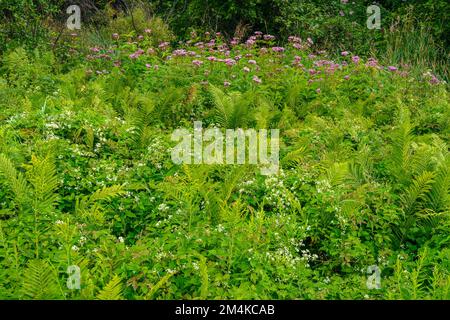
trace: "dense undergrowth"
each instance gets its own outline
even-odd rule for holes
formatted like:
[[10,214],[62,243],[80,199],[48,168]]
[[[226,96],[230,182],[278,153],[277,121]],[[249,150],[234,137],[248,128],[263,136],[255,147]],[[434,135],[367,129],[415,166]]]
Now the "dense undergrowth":
[[[429,71],[412,75],[407,65],[385,65],[373,58],[364,59],[344,50],[338,58],[316,48],[313,40],[290,37],[287,46],[279,47],[273,36],[256,33],[251,38],[227,41],[219,34],[193,34],[190,40],[173,46],[162,38],[171,36],[168,30],[157,28],[138,34],[114,33],[97,46],[85,47],[82,34],[73,34],[61,39],[57,50],[10,49],[2,56],[0,94],[0,297],[8,299],[416,299],[450,299],[450,221],[449,217],[450,159],[450,115],[448,86]],[[170,157],[171,134],[177,127],[191,128],[197,119],[206,126],[224,128],[280,128],[280,174],[263,177],[255,165],[175,165]],[[75,265],[81,269],[81,289],[67,287],[67,267]],[[368,267],[375,265],[381,270],[381,288],[367,288]]]

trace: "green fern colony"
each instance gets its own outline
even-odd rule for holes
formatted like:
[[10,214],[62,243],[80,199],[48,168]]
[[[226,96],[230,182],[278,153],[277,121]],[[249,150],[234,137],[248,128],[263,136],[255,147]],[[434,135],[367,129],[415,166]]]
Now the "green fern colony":
[[[346,51],[337,58],[317,49],[311,41],[292,36],[285,47],[277,47],[272,36],[257,34],[246,40],[235,39],[231,44],[220,36],[197,36],[174,47],[149,32],[117,35],[89,48],[81,34],[61,38],[61,45],[68,49],[62,64],[58,51],[13,49],[1,56],[0,75],[0,299],[431,299],[450,299],[450,105],[448,85],[429,72],[417,76],[404,67],[384,65],[373,58],[363,59]],[[194,121],[201,121],[204,128],[257,130],[279,129],[279,171],[275,174],[264,176],[256,165],[244,164],[174,162],[170,154],[177,143],[170,138],[176,129],[191,128]],[[372,267],[379,270],[378,287],[367,286]]]

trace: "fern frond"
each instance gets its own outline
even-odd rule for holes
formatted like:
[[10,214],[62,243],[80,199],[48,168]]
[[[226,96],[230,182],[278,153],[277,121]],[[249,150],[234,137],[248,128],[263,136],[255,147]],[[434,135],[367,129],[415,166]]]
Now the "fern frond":
[[122,185],[114,185],[109,187],[105,187],[94,192],[89,198],[89,203],[93,203],[97,201],[105,200],[109,200],[125,193],[125,187]]
[[23,284],[22,291],[25,297],[29,299],[54,299],[61,298],[61,296],[58,285],[58,281],[57,276],[53,271],[48,263],[44,261],[40,260],[33,260],[28,263],[26,270],[25,268],[24,276],[24,280]]
[[169,272],[164,276],[153,286],[151,288],[149,292],[146,297],[146,299],[151,299],[155,296],[153,295],[168,282],[172,276],[176,274],[175,272]]
[[0,153],[0,175],[4,178],[14,194],[16,202],[21,205],[25,203],[30,193],[30,189],[24,175],[16,170],[12,162],[4,155]]
[[213,97],[215,108],[215,122],[225,128],[244,128],[251,119],[249,103],[252,99],[252,97],[248,97],[238,92],[233,92],[228,95],[218,88],[214,86],[210,86],[210,91]]
[[434,172],[425,171],[420,175],[414,179],[409,187],[405,191],[401,198],[402,205],[406,214],[409,214],[420,209],[421,208],[418,203],[426,198],[427,193],[431,190],[432,185],[434,176]]
[[122,185],[115,185],[110,187],[105,187],[96,191],[91,195],[81,197],[77,199],[75,207],[75,212],[83,216],[89,216],[93,218],[98,221],[102,221],[103,219],[101,207],[99,202],[104,201],[110,200],[125,193],[125,187]]
[[32,154],[31,165],[26,166],[28,171],[27,172],[28,179],[33,188],[33,193],[34,199],[33,206],[36,211],[51,211],[59,198],[58,194],[56,192],[59,186],[59,183],[54,163],[47,157],[43,158],[39,158],[33,155]]
[[114,275],[113,277],[108,283],[97,295],[97,299],[102,300],[121,300],[123,299],[122,294],[122,290],[123,290],[121,282],[121,278],[117,275]]
[[303,145],[300,145],[295,147],[293,151],[288,152],[282,159],[281,161],[281,165],[285,168],[294,168],[300,165],[301,164],[303,159],[307,152],[307,147]]
[[[430,208],[436,212],[446,211],[450,209],[450,162],[448,159],[438,167],[436,171],[436,176],[434,182],[430,191],[428,195],[428,204]],[[450,157],[447,158],[450,159]]]
[[326,177],[332,186],[342,184],[347,175],[348,175],[349,171],[348,163],[346,162],[336,163],[336,162],[329,166],[326,170]]
[[208,268],[207,267],[206,258],[200,255],[199,256],[200,261],[199,264],[199,268],[201,279],[200,299],[207,299],[208,295],[209,285]]
[[405,108],[401,108],[398,122],[398,126],[394,133],[392,137],[392,146],[393,148],[391,156],[392,161],[391,166],[391,172],[398,182],[405,184],[408,182],[411,176],[411,172],[408,170],[410,166],[411,162],[411,148],[410,148],[413,138],[412,129],[413,131],[413,126],[411,125],[410,118],[409,110]]

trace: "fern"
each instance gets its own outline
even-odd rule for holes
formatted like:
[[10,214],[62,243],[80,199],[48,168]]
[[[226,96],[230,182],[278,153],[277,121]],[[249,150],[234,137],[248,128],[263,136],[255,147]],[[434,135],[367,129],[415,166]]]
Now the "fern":
[[33,207],[36,212],[51,212],[53,209],[59,197],[56,192],[58,188],[59,184],[58,178],[56,172],[56,168],[53,162],[48,157],[42,158],[38,158],[33,155],[31,161],[31,165],[26,165],[28,180],[33,188]]
[[433,211],[438,212],[448,211],[450,207],[450,160],[449,162],[450,157],[447,157],[446,161],[439,166],[436,171],[436,176],[434,182],[430,191],[427,197],[428,202],[429,206]]
[[155,118],[154,109],[155,111],[155,106],[153,101],[151,97],[142,95],[138,93],[133,93],[131,97],[131,101],[130,105],[127,109],[127,117],[129,121],[133,126],[135,130],[132,138],[135,145],[139,148],[144,147],[148,142],[151,135],[151,125]]
[[420,202],[426,199],[426,195],[431,189],[434,177],[434,173],[426,171],[412,181],[412,183],[410,186],[401,197],[402,204],[405,212],[407,214],[413,213],[421,208]]
[[175,275],[175,272],[169,272],[164,276],[153,286],[151,288],[149,292],[146,297],[146,299],[152,299],[157,291],[161,288],[168,282],[169,282],[170,278]]
[[427,193],[431,190],[432,182],[433,184],[434,173],[426,171],[413,180],[411,184],[400,197],[404,215],[403,219],[401,221],[398,229],[394,229],[394,233],[398,238],[399,240],[403,240],[412,226],[415,221],[417,222],[418,212],[423,211],[423,201],[426,200]]
[[33,260],[29,262],[27,267],[24,272],[24,280],[22,290],[24,297],[30,299],[56,299],[62,297],[60,292],[57,275],[56,275],[47,262],[40,260]]
[[251,119],[249,103],[252,100],[251,97],[244,97],[243,93],[233,92],[228,95],[218,88],[211,85],[210,91],[213,97],[213,101],[216,109],[214,110],[216,123],[225,128],[233,129],[234,128],[241,128],[245,127]]
[[411,161],[411,151],[410,147],[413,139],[413,135],[412,133],[413,127],[410,122],[410,116],[409,111],[405,108],[401,108],[400,110],[399,121],[398,126],[392,137],[392,153],[390,158],[392,159],[390,170],[392,174],[396,179],[399,182],[403,184],[408,183],[411,173],[408,169],[409,169]]
[[200,261],[199,264],[199,268],[201,279],[200,299],[207,299],[208,295],[209,285],[208,270],[206,260],[206,258],[200,255],[199,256]]
[[14,166],[10,160],[4,155],[0,153],[0,175],[4,178],[11,189],[15,196],[15,200],[20,206],[24,205],[29,197],[30,193],[30,189],[24,175],[16,170]]
[[115,185],[110,187],[105,187],[96,191],[91,195],[81,197],[77,199],[75,208],[75,212],[83,216],[91,217],[100,222],[103,221],[102,208],[99,201],[105,201],[110,200],[125,193],[124,186],[119,185]]
[[288,152],[281,160],[281,165],[285,168],[290,168],[300,166],[307,152],[307,147],[303,145],[299,145],[294,147],[292,151]]
[[102,300],[121,300],[123,299],[122,294],[122,290],[123,290],[121,282],[121,278],[117,275],[114,275],[113,277],[108,283],[97,295],[97,299]]

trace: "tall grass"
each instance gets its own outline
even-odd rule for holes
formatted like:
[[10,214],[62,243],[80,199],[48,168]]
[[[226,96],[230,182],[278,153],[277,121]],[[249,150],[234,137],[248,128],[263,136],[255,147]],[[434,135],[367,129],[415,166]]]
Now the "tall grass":
[[415,20],[413,12],[410,11],[405,15],[392,23],[386,36],[386,48],[383,55],[385,60],[393,64],[406,64],[410,66],[413,75],[422,73],[427,70],[431,70],[441,78],[448,82],[450,74],[449,71],[449,52],[443,45],[435,41],[432,35],[431,27]]

